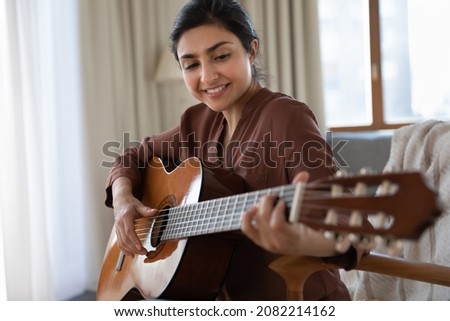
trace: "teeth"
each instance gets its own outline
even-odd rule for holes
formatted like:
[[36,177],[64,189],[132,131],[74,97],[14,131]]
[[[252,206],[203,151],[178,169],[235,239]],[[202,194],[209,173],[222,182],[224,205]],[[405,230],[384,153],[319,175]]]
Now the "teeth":
[[225,85],[223,85],[221,86],[213,89],[209,89],[205,90],[208,92],[206,93],[212,94],[216,93],[224,89],[225,87]]

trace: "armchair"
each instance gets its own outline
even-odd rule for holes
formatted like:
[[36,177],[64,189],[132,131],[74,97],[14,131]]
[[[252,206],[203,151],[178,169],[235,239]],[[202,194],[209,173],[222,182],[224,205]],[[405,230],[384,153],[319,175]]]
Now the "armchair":
[[[439,194],[443,207],[442,214],[436,222],[425,230],[416,241],[406,241],[402,248],[397,256],[390,255],[387,247],[381,245],[371,250],[370,254],[364,256],[353,271],[341,271],[341,277],[349,289],[352,299],[357,300],[450,300],[450,140],[450,122],[430,120],[405,126],[394,131],[391,142],[389,158],[383,172],[420,171],[426,176]],[[273,270],[280,274],[287,284],[289,300],[298,300],[303,298],[302,290],[305,282],[310,275],[316,271],[324,269],[339,269],[340,267],[325,263],[321,258],[313,257],[281,257],[270,265]],[[406,209],[405,216],[409,214]]]
[[[417,261],[410,260],[378,253],[370,253],[362,258],[354,270],[381,274],[396,277],[450,287],[450,266],[446,266]],[[279,274],[285,281],[287,288],[287,300],[303,300],[303,286],[310,275],[317,271],[327,269],[339,269],[339,267],[324,262],[321,258],[308,256],[290,257],[285,256],[278,259],[271,263],[270,268]],[[384,298],[377,298],[381,300]]]

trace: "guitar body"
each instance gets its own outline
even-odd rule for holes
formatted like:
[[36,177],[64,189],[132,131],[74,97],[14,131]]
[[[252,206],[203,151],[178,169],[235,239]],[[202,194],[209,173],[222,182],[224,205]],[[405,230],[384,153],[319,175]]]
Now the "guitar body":
[[[199,236],[184,239],[164,241],[145,247],[150,253],[146,256],[136,256],[132,258],[124,256],[119,249],[114,228],[113,229],[106,250],[100,275],[97,291],[97,300],[126,300],[149,299],[194,300],[215,300],[223,282],[232,259],[237,236],[228,233]],[[211,170],[202,166],[199,160],[191,157],[171,172],[167,172],[160,160],[154,158],[146,170],[143,188],[142,202],[147,206],[163,210],[177,206],[228,195],[243,191],[243,182],[236,176],[225,170]]]

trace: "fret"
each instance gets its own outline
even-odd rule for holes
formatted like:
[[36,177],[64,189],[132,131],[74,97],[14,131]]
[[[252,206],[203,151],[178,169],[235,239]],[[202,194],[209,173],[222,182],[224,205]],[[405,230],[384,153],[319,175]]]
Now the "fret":
[[238,201],[238,197],[237,196],[233,196],[232,198],[231,196],[229,202],[230,204],[226,213],[227,230],[233,230],[233,225],[232,227],[233,220],[233,216],[236,211]]
[[206,226],[206,231],[207,229],[208,233],[213,232],[214,221],[214,217],[216,214],[216,200],[213,200],[212,203],[212,210],[208,214],[208,218]]
[[233,214],[233,221],[236,221],[233,223],[233,227],[237,229],[238,229],[241,227],[241,223],[243,214],[246,209],[246,206],[248,198],[248,193],[244,194],[244,199],[238,212]]
[[179,227],[180,216],[181,208],[177,208],[177,209],[173,215],[173,219],[172,220],[173,224],[173,228],[172,230],[171,237],[175,239],[176,238],[178,233]]
[[202,202],[200,206],[200,209],[198,210],[199,214],[197,218],[195,230],[195,235],[200,235],[203,231],[202,222],[205,220],[208,209],[209,202]]
[[223,220],[222,202],[222,198],[221,198],[219,199],[218,200],[218,204],[217,209],[215,213],[215,218],[213,232],[217,232],[220,231],[219,226],[219,220],[221,219]]
[[198,217],[199,208],[202,206],[199,202],[195,204],[189,204],[189,212],[185,213],[184,217],[183,218],[183,225],[182,232],[180,236],[182,238],[188,237],[192,235],[193,235],[194,229],[196,228],[195,224]]
[[178,209],[176,206],[175,208],[171,208],[166,210],[161,210],[162,214],[160,213],[163,217],[162,222],[163,220],[163,224],[166,224],[166,228],[163,232],[161,239],[164,240],[172,239],[175,227],[175,222]]
[[205,227],[205,221],[206,223],[209,218],[209,212],[211,211],[210,207],[211,209],[212,202],[208,201],[209,202],[205,202],[205,209],[203,212],[201,220],[198,222],[199,230],[203,233],[207,232],[207,223]]
[[227,211],[229,207],[230,197],[226,197],[226,203],[223,210],[223,216],[222,225],[221,227],[222,231],[225,231],[225,225],[228,215],[227,216]]
[[287,201],[285,195],[285,187],[283,186],[279,189],[280,191],[278,193],[279,197],[284,200],[284,201],[287,205]]
[[167,224],[171,225],[171,229],[170,234],[171,238],[175,238],[176,234],[178,230],[178,223],[180,219],[181,213],[181,208],[177,207],[174,207],[169,213],[169,215]]
[[225,214],[226,214],[223,203],[225,201],[222,198],[218,200],[218,206],[216,214],[216,218],[214,226],[214,230],[215,232],[219,232],[223,231],[223,221],[225,218]]
[[183,216],[181,218],[180,216],[179,225],[179,232],[177,236],[182,239],[185,235],[187,230],[186,222],[192,212],[192,204],[187,204],[186,206],[186,210]]
[[260,197],[260,193],[258,190],[255,194],[254,192],[253,203],[253,205],[256,205],[258,202]]
[[193,233],[194,227],[198,227],[199,226],[199,222],[197,214],[196,214],[199,210],[200,204],[202,203],[194,203],[196,204],[191,204],[191,210],[185,218],[184,221],[183,237],[191,236]]

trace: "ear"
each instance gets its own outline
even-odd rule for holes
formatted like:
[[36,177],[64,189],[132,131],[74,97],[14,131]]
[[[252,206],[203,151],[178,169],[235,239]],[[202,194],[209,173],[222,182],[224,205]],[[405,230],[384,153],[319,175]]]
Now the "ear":
[[257,57],[259,50],[259,42],[257,39],[253,39],[251,43],[251,48],[249,54],[250,59],[250,63],[253,65]]

